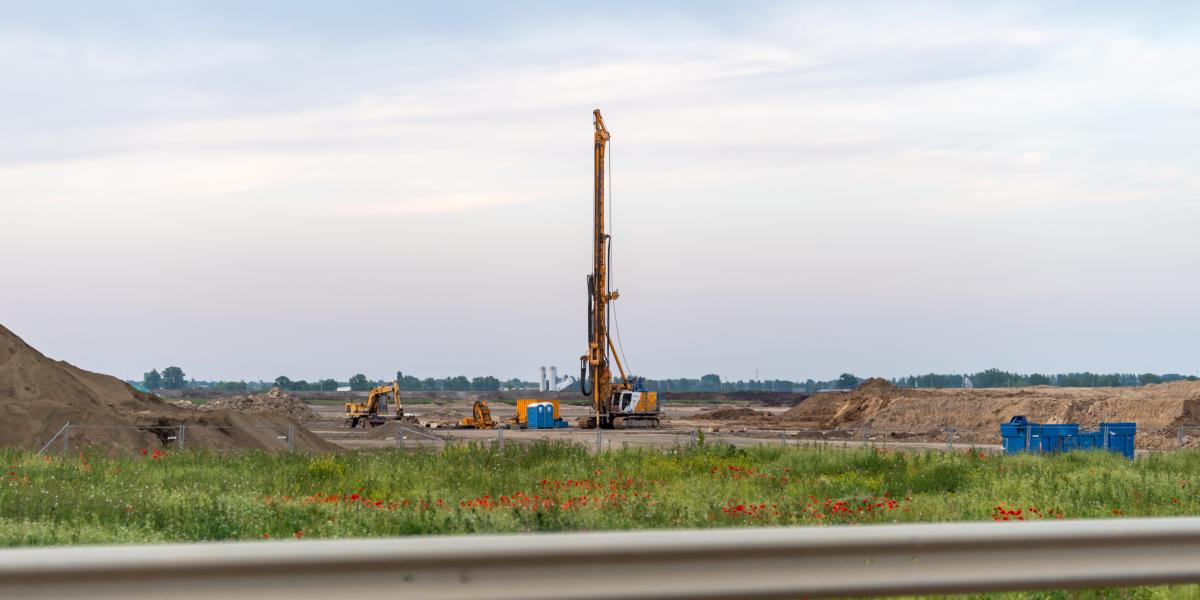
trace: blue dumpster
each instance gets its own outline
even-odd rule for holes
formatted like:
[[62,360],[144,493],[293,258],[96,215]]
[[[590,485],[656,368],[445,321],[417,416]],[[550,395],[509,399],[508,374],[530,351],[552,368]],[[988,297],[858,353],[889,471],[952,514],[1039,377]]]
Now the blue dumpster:
[[1002,444],[1005,452],[1010,454],[1019,452],[1026,451],[1027,433],[1031,425],[1025,416],[1016,416],[1011,419],[1009,423],[1002,423],[1000,426],[1000,431],[1002,438]]
[[1104,448],[1114,452],[1119,452],[1129,459],[1134,459],[1134,441],[1136,430],[1136,423],[1128,422],[1119,422],[1117,423],[1100,423],[1100,430],[1103,440]]
[[1078,433],[1079,428],[1077,424],[1043,424],[1041,427],[1040,447],[1042,452],[1063,452],[1068,450],[1068,440],[1076,436]]
[[1092,450],[1100,447],[1096,441],[1099,436],[1099,431],[1081,431],[1066,440],[1066,450]]

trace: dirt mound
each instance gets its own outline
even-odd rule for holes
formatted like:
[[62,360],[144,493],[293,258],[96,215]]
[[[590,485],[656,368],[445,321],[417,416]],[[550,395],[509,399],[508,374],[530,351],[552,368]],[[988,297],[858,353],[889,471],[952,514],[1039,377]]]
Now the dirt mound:
[[422,411],[419,415],[419,419],[425,426],[450,427],[458,425],[462,419],[470,414],[470,410],[458,410],[450,408],[439,408],[434,410]]
[[310,407],[302,401],[282,391],[277,387],[273,387],[270,391],[261,394],[220,398],[209,402],[199,407],[200,411],[208,411],[225,409],[239,412],[270,413],[286,416],[298,421],[312,421],[317,420],[321,417]]
[[698,402],[728,404],[742,404],[746,403],[761,406],[793,406],[808,398],[811,394],[799,392],[743,391],[731,391],[727,392],[665,392],[659,393],[660,400],[666,404],[682,404]]
[[848,429],[866,427],[876,431],[932,432],[948,426],[963,430],[960,440],[998,443],[998,425],[1017,415],[1025,415],[1035,422],[1052,423],[1076,423],[1090,428],[1102,422],[1132,421],[1138,424],[1138,447],[1171,446],[1175,442],[1179,426],[1200,426],[1200,382],[1183,382],[1123,388],[1062,388],[1043,386],[1023,388],[973,389],[919,389],[899,388],[881,380],[870,380],[852,391],[819,393],[780,416],[782,424],[826,429]]
[[764,412],[742,407],[721,407],[698,412],[694,418],[698,420],[737,421],[769,418],[769,414]]
[[4,327],[0,325],[0,446],[37,450],[67,423],[72,423],[68,441],[71,448],[92,447],[113,453],[149,448],[174,447],[179,426],[184,426],[186,446],[190,448],[225,450],[244,448],[281,449],[287,445],[279,439],[292,429],[294,449],[323,451],[337,449],[286,417],[265,413],[253,415],[220,410],[204,413],[170,404],[153,395],[139,392],[116,378],[79,369],[67,363],[49,359]]

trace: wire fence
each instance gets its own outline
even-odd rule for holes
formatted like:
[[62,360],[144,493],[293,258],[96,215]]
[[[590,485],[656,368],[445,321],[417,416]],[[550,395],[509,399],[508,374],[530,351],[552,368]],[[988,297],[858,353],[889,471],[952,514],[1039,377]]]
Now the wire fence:
[[[774,445],[787,446],[908,448],[955,451],[976,448],[987,451],[1001,450],[999,431],[992,428],[933,427],[924,429],[867,427],[822,429],[752,429],[724,430],[695,428],[685,429],[580,430],[576,429],[535,430],[499,427],[492,429],[462,430],[436,430],[401,425],[389,434],[378,435],[372,430],[353,429],[319,430],[315,434],[334,443],[355,440],[349,447],[415,450],[475,445],[500,449],[513,444],[524,445],[547,441],[560,441],[582,445],[595,452],[634,448],[665,448],[701,445],[705,443],[725,443],[736,446]],[[87,433],[105,430],[122,430],[133,433],[155,435],[160,450],[184,451],[190,448],[189,437],[201,436],[195,447],[212,447],[215,438],[207,434],[215,432],[231,437],[238,431],[226,426],[174,425],[112,426],[81,425],[68,422],[40,447],[39,454],[66,452],[85,448],[93,443]],[[1161,452],[1187,448],[1200,448],[1200,426],[1138,429],[1139,452]],[[269,450],[292,451],[297,449],[297,426],[258,426],[253,429],[274,434],[255,438]]]
[[[81,450],[93,444],[88,438],[88,432],[125,432],[133,434],[151,434],[157,438],[160,448],[182,451],[188,448],[188,433],[203,435],[209,433],[216,433],[226,439],[231,439],[240,432],[244,432],[246,428],[238,428],[226,426],[182,425],[106,426],[72,424],[68,421],[39,449],[39,454],[54,452],[64,453],[75,450]],[[248,428],[269,435],[257,437],[258,441],[266,442],[268,449],[291,451],[295,450],[297,433],[294,425],[286,426],[255,426]],[[131,448],[131,450],[149,450],[152,448]]]

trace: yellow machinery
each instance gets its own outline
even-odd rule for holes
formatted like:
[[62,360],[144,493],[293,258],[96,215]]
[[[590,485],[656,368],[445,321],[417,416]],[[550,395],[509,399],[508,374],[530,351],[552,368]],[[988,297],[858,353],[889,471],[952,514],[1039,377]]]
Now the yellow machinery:
[[[660,415],[655,392],[644,392],[626,373],[608,331],[609,303],[620,297],[618,291],[611,289],[609,270],[611,259],[611,237],[605,229],[605,157],[610,135],[597,108],[594,112],[594,195],[593,272],[587,277],[588,295],[588,353],[581,357],[580,389],[583,394],[593,398],[594,415],[580,419],[579,423],[582,428],[608,428],[659,427]],[[610,352],[620,374],[620,381],[615,383],[610,365]]]
[[363,403],[350,402],[345,404],[347,424],[352,428],[369,426],[374,427],[385,423],[389,402],[393,403],[395,407],[394,420],[403,420],[404,416],[400,398],[400,387],[396,380],[390,384],[376,387],[369,391],[367,402]]
[[460,427],[464,428],[487,429],[491,429],[497,426],[491,415],[486,401],[481,400],[474,401],[472,417],[464,417],[460,423]]

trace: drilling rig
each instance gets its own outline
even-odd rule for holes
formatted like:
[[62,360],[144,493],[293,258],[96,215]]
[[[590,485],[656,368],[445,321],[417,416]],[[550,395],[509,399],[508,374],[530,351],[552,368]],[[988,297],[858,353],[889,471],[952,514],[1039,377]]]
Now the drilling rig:
[[[588,352],[581,357],[580,391],[583,395],[592,397],[594,414],[579,420],[580,428],[657,428],[661,422],[656,392],[642,391],[640,380],[627,374],[609,332],[610,304],[619,297],[618,291],[611,289],[610,267],[611,261],[611,238],[605,226],[606,210],[605,165],[606,153],[610,138],[599,109],[594,111],[594,212],[592,273],[587,276],[588,300]],[[615,382],[610,365],[610,355],[620,374],[620,380]]]

